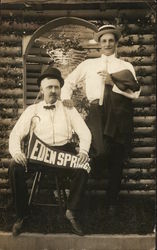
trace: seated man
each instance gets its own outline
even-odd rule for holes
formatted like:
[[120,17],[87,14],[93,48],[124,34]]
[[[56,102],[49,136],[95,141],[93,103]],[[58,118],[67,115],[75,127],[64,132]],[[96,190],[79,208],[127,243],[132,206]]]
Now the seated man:
[[[21,143],[26,136],[31,132],[33,123],[33,130],[36,136],[47,145],[53,148],[57,148],[61,150],[76,154],[75,148],[71,142],[72,132],[75,131],[79,138],[79,164],[85,164],[88,160],[88,153],[91,141],[91,133],[80,115],[75,108],[70,109],[63,106],[62,102],[60,100],[60,94],[64,81],[59,70],[49,66],[40,76],[37,82],[44,100],[36,104],[31,105],[24,111],[11,132],[9,140],[9,150],[13,160],[9,168],[9,174],[15,206],[17,216],[17,220],[13,226],[13,235],[15,236],[20,233],[24,219],[28,212],[28,195],[25,177],[26,168],[31,168],[30,163],[28,163],[25,153],[22,152]],[[76,210],[80,209],[81,203],[81,198],[85,190],[85,186],[88,178],[88,173],[83,169],[78,169],[73,171],[70,190],[70,194],[67,203],[66,218],[70,221],[74,233],[81,235],[84,235],[74,215]],[[34,117],[36,122],[32,123]]]

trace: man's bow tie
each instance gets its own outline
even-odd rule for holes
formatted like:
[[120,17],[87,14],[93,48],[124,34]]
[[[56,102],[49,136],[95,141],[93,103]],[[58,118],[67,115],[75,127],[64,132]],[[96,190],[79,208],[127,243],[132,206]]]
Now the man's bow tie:
[[51,110],[55,109],[55,105],[53,103],[52,105],[47,105],[42,107],[45,109],[51,109]]

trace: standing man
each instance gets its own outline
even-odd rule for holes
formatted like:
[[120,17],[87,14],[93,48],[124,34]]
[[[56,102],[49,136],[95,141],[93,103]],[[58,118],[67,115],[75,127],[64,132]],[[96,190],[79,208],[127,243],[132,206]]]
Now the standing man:
[[96,166],[104,165],[103,168],[108,167],[109,177],[107,194],[108,212],[111,214],[115,214],[117,202],[122,176],[122,171],[125,157],[130,144],[133,127],[133,112],[132,99],[138,98],[140,91],[140,87],[136,79],[134,68],[129,62],[116,58],[117,45],[121,35],[119,30],[114,25],[103,25],[95,35],[95,39],[100,45],[102,54],[100,58],[88,59],[79,64],[75,70],[65,79],[65,83],[62,89],[61,97],[65,106],[72,107],[73,105],[71,98],[72,92],[78,82],[84,79],[85,83],[86,95],[90,104],[89,114],[86,121],[89,128],[92,134],[92,142],[91,153],[95,167]]
[[[24,218],[27,214],[28,210],[28,201],[27,188],[25,180],[25,169],[31,168],[30,162],[28,165],[26,156],[24,152],[22,152],[21,143],[26,136],[30,133],[33,123],[33,129],[36,136],[44,143],[53,149],[64,151],[69,153],[76,154],[75,148],[71,142],[72,132],[75,131],[79,138],[79,164],[85,164],[88,160],[88,153],[91,141],[91,133],[80,115],[75,108],[70,109],[65,107],[60,100],[60,94],[64,81],[59,70],[50,66],[49,66],[40,76],[37,82],[44,100],[30,106],[24,111],[11,132],[9,140],[9,149],[10,153],[13,158],[13,161],[9,169],[9,173],[15,205],[17,217],[17,220],[13,226],[13,235],[18,235],[22,227]],[[74,233],[81,235],[84,235],[75,216],[75,212],[81,208],[81,199],[84,192],[88,176],[87,172],[84,169],[70,170],[70,174],[71,182],[70,193],[67,204],[66,217],[70,222]]]

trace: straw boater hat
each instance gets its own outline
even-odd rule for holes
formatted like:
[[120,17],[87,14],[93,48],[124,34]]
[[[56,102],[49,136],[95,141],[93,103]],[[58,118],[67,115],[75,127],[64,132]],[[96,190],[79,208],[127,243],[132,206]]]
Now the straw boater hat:
[[64,79],[62,78],[61,73],[57,68],[53,68],[50,64],[47,69],[43,71],[37,81],[38,86],[40,87],[41,82],[43,79],[49,77],[47,78],[57,79],[60,83],[60,87],[62,87],[64,83]]
[[99,42],[100,38],[103,34],[111,33],[114,34],[118,42],[119,38],[120,40],[121,33],[119,29],[118,30],[116,26],[107,24],[108,25],[104,25],[99,28],[97,33],[95,33],[94,38],[96,42]]

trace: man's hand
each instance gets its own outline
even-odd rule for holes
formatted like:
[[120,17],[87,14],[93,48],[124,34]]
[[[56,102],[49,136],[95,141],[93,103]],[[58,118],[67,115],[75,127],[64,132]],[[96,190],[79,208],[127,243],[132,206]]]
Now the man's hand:
[[26,167],[27,161],[26,157],[24,153],[18,153],[16,154],[15,154],[14,158],[15,162],[22,165]]
[[81,152],[78,154],[79,160],[79,164],[84,164],[88,162],[89,160],[88,154]]
[[65,99],[64,101],[63,99],[63,105],[69,108],[73,108],[74,106],[74,105],[73,101],[69,99]]
[[107,84],[113,86],[114,84],[111,77],[109,73],[105,71],[99,71],[98,73],[102,78],[105,82],[105,84]]

